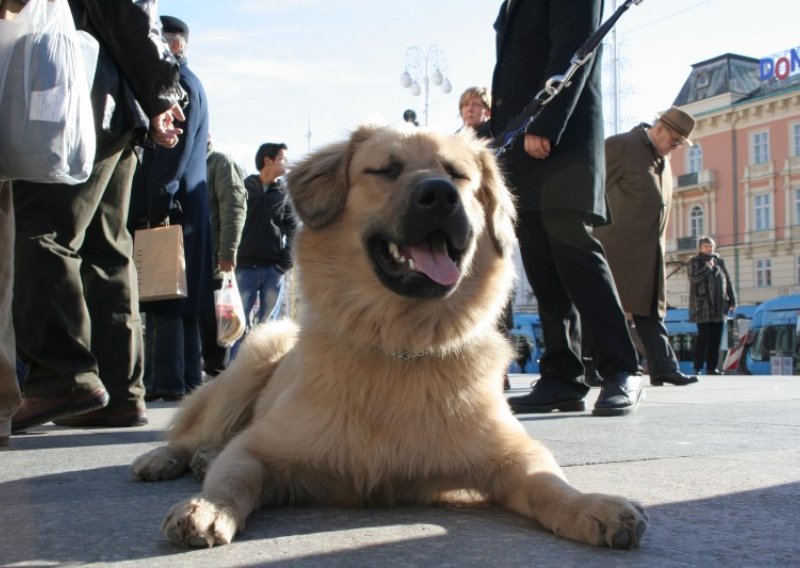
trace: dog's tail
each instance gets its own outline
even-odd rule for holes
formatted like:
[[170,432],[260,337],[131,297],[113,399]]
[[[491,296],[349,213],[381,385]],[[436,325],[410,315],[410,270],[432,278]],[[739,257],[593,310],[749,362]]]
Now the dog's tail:
[[170,427],[168,437],[170,445],[176,445],[192,453],[201,447],[223,447],[233,437],[250,423],[259,395],[267,384],[281,359],[292,347],[297,339],[298,327],[288,319],[275,322],[269,322],[256,327],[248,335],[231,366],[215,378],[202,386],[183,402]]

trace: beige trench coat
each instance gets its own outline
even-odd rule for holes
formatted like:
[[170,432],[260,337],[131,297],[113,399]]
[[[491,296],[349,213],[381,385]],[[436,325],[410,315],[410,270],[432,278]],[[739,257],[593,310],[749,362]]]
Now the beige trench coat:
[[652,306],[656,305],[659,315],[663,317],[666,312],[666,284],[664,260],[665,234],[672,199],[672,177],[668,159],[660,159],[648,138],[644,128],[641,124],[629,132],[610,137],[606,141],[606,190],[610,211],[611,224],[595,229],[595,235],[602,243],[625,311],[637,315],[652,316]]

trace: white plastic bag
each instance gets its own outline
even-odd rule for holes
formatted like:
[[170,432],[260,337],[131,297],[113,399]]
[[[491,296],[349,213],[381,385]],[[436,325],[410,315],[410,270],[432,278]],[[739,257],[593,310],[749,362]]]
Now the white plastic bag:
[[245,316],[241,298],[233,271],[223,273],[223,281],[220,290],[215,292],[215,306],[217,322],[217,343],[222,347],[229,347],[242,336],[245,330]]
[[[76,31],[67,0],[29,0],[14,22],[4,22],[7,33],[0,47],[5,53],[0,59],[0,66],[6,58],[5,69],[0,67],[0,171],[0,179],[14,179],[48,183],[78,184],[87,180],[93,167],[96,145],[94,122],[90,98],[91,86],[99,50],[98,42],[87,33]],[[15,42],[8,41],[19,35]]]

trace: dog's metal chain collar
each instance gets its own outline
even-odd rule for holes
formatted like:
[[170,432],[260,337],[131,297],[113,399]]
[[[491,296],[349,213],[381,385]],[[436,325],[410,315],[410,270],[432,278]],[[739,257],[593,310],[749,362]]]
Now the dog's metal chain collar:
[[410,360],[422,357],[427,355],[427,353],[417,353],[405,351],[397,351],[389,350],[379,346],[375,346],[378,350],[387,355],[405,360]]

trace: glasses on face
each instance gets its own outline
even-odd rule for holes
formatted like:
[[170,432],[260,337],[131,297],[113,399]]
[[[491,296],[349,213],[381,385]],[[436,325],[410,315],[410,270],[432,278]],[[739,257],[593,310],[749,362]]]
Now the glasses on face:
[[676,148],[681,147],[684,143],[684,139],[679,137],[672,136],[671,145],[671,147]]

